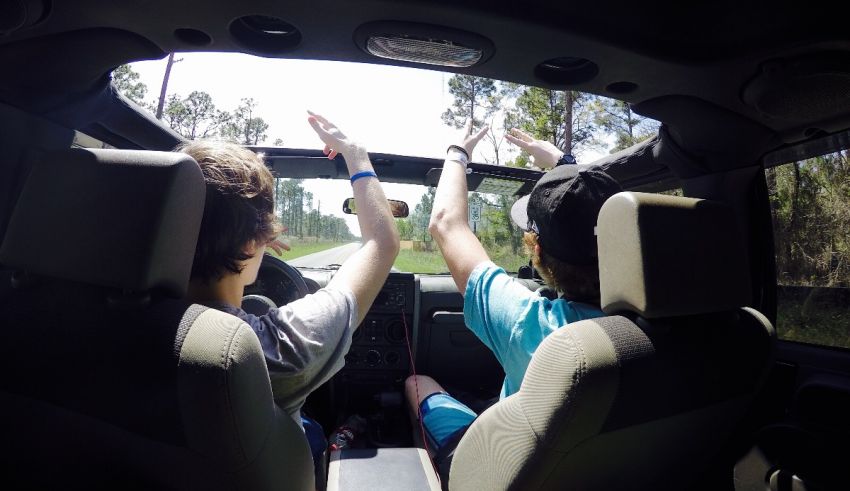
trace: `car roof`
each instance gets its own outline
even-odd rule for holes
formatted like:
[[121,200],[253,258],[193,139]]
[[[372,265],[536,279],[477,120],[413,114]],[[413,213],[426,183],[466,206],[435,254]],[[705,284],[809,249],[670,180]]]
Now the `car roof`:
[[[334,60],[423,67],[419,64],[378,58],[362,50],[362,37],[394,29],[421,37],[474,39],[483,44],[483,62],[468,68],[428,67],[551,88],[583,91],[629,101],[636,112],[663,122],[657,141],[611,158],[643,170],[635,174],[650,175],[663,166],[682,178],[752,164],[769,152],[850,128],[850,52],[845,21],[827,4],[792,2],[775,4],[666,2],[587,2],[446,0],[422,0],[415,2],[334,0],[320,2],[296,0],[274,4],[260,0],[188,2],[153,0],[142,2],[106,2],[91,0],[24,1],[0,27],[7,34],[0,39],[0,100],[127,148],[171,149],[179,137],[109,88],[108,72],[126,62],[160,58],[174,51],[236,51],[275,57]],[[290,45],[271,46],[238,30],[240,18],[258,14],[280,18],[298,32]]]

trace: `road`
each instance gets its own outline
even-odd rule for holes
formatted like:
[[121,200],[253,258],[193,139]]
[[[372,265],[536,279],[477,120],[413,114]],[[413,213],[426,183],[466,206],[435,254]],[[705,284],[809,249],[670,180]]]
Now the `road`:
[[319,268],[328,266],[330,264],[341,264],[351,255],[358,250],[361,244],[359,242],[356,242],[318,252],[286,261],[290,265],[296,267],[315,267]]

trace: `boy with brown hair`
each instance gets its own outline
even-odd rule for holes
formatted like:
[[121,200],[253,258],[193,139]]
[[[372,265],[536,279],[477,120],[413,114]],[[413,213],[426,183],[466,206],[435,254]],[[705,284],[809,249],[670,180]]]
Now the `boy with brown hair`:
[[[245,286],[255,282],[266,246],[272,243],[280,230],[274,215],[273,176],[257,154],[238,145],[207,141],[190,142],[176,149],[193,157],[199,164],[206,182],[206,202],[189,285],[188,299],[235,315],[250,325],[258,336],[264,351],[276,403],[301,424],[300,409],[309,394],[341,369],[350,346],[353,332],[362,321],[384,283],[399,249],[399,238],[388,203],[364,147],[348,138],[324,117],[311,113],[308,122],[325,145],[324,154],[332,159],[338,154],[344,155],[358,209],[358,218],[363,243],[360,249],[344,262],[325,288],[259,316],[248,314],[240,308]],[[311,438],[314,456],[324,450]]]

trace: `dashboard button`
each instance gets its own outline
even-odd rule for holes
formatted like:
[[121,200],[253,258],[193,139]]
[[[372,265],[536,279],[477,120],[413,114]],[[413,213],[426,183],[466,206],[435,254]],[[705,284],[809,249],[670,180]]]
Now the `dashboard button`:
[[378,351],[374,350],[369,350],[366,354],[365,359],[367,364],[371,366],[378,365],[381,361],[381,355]]

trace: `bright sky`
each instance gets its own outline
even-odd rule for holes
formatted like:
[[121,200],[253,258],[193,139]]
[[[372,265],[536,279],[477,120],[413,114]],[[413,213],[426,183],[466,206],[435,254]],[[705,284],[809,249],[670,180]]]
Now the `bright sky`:
[[[292,148],[321,148],[321,142],[306,122],[306,109],[323,114],[347,135],[365,144],[369,151],[427,157],[443,157],[448,144],[457,143],[459,131],[444,125],[440,116],[453,101],[447,87],[448,74],[425,70],[364,64],[318,61],[269,59],[234,53],[184,53],[176,56],[182,61],[173,65],[167,95],[176,93],[184,97],[194,90],[209,92],[218,109],[230,111],[236,108],[242,98],[253,98],[258,104],[258,115],[269,124],[266,145],[281,137],[284,146]],[[353,234],[360,235],[356,217],[342,214],[342,199],[351,195],[348,181],[322,181],[319,186],[309,183],[305,186],[322,204],[322,212],[345,217]],[[158,96],[166,63],[164,59],[131,64],[148,88],[148,101]],[[388,197],[407,200],[412,211],[423,191],[422,187],[387,183],[384,190]],[[581,162],[591,162],[604,154],[590,151],[578,156]],[[484,162],[477,150],[472,160]]]

